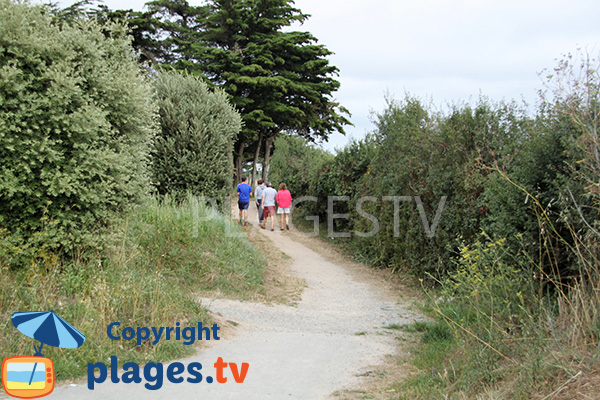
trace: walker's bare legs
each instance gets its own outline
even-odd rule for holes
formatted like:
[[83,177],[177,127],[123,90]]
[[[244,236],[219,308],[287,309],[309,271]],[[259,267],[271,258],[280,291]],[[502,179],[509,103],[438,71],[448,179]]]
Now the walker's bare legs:
[[246,209],[244,210],[240,209],[239,212],[239,222],[245,226],[247,225],[248,217],[248,210]]

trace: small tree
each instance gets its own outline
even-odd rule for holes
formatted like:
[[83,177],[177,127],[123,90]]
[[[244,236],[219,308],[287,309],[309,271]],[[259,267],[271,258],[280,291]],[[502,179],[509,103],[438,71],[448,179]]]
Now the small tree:
[[233,142],[241,128],[241,117],[229,103],[226,94],[220,90],[212,91],[198,78],[191,76],[185,76],[175,71],[160,73],[155,85],[159,108],[161,131],[154,145],[152,170],[155,184],[160,194],[170,193],[180,196],[188,192],[197,195],[202,195],[222,199],[227,195],[233,171],[232,150]]
[[255,159],[264,144],[263,179],[267,178],[273,141],[282,132],[293,133],[313,141],[326,140],[333,131],[344,133],[343,126],[351,123],[346,117],[350,113],[331,97],[341,84],[335,78],[339,68],[329,64],[327,57],[333,54],[309,32],[285,31],[296,22],[304,22],[309,16],[293,7],[293,0],[212,0],[207,3],[209,12],[198,44],[191,49],[207,77],[216,85],[222,86],[242,115],[244,126],[235,146],[237,171],[240,175],[245,153],[256,142]]

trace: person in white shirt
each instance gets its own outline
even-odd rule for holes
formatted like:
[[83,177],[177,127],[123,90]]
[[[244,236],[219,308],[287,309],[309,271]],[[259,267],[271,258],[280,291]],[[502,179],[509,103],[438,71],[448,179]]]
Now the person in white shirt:
[[263,191],[261,204],[263,209],[263,222],[260,226],[265,230],[266,220],[271,216],[271,231],[275,230],[274,229],[275,211],[275,199],[278,192],[274,189],[269,181],[267,184],[267,188]]
[[264,191],[267,187],[264,183],[264,179],[259,179],[258,181],[258,185],[254,191],[255,195],[255,200],[258,212],[259,222],[260,226],[263,222],[263,210],[261,206],[262,200],[262,195]]

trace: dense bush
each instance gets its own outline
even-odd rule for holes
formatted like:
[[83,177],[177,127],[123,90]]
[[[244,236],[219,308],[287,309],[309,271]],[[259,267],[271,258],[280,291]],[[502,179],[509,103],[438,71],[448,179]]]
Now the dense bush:
[[[314,155],[303,161],[292,154],[303,155],[309,153],[298,149],[291,151],[289,144],[277,146],[273,160],[284,159],[286,163],[273,162],[273,175],[283,170],[289,176],[310,177],[311,181],[298,187],[299,195],[317,196],[318,202],[308,203],[308,212],[319,216],[321,221],[327,221],[328,196],[342,196],[349,200],[336,202],[333,211],[337,214],[349,214],[349,218],[336,218],[329,229],[333,232],[346,232],[351,234],[351,245],[359,256],[381,266],[408,269],[421,276],[427,272],[439,277],[447,273],[452,267],[450,258],[458,255],[458,237],[469,242],[479,235],[490,210],[481,200],[494,168],[505,168],[511,164],[517,149],[527,137],[527,129],[533,122],[513,103],[492,104],[483,98],[473,107],[468,105],[454,106],[448,114],[432,113],[417,99],[408,97],[402,101],[389,100],[387,108],[376,118],[376,131],[361,141],[354,141],[331,158],[316,163]],[[398,200],[398,205],[388,196],[411,197],[406,200]],[[438,226],[432,224],[438,211],[440,216]]]
[[141,72],[124,27],[111,24],[101,26],[93,21],[81,21],[61,27],[52,22],[52,17],[47,9],[9,0],[0,0],[0,131],[0,229],[0,236],[10,243],[14,263],[33,256],[51,259],[59,249],[70,250],[81,244],[89,244],[94,230],[105,224],[112,213],[140,201],[149,185],[146,171],[150,146],[155,130],[155,108],[153,104],[151,88]]
[[213,92],[198,78],[173,71],[160,73],[155,85],[159,108],[161,130],[154,147],[153,156],[152,173],[157,190],[161,194],[169,193],[180,198],[187,193],[206,196],[221,200],[227,195],[231,183],[233,167],[232,154],[233,141],[241,128],[241,117],[230,104],[225,93],[218,90]]
[[484,192],[479,203],[487,207],[488,211],[482,225],[486,232],[498,238],[506,238],[513,254],[517,253],[521,248],[539,265],[549,274],[566,277],[573,272],[571,266],[573,260],[567,248],[573,243],[565,217],[572,222],[574,217],[572,205],[564,201],[568,188],[577,193],[581,193],[582,188],[580,183],[570,177],[569,164],[575,161],[567,150],[567,143],[573,136],[572,124],[561,115],[548,115],[543,118],[539,118],[532,127],[534,134],[520,146],[519,152],[510,163],[494,171],[485,183]]
[[269,178],[276,189],[281,182],[285,182],[293,196],[303,194],[311,193],[317,176],[321,171],[322,166],[333,160],[334,156],[312,145],[306,143],[305,139],[295,136],[280,136],[274,142],[274,152],[270,163]]
[[[427,271],[437,277],[445,275],[452,267],[448,260],[457,254],[457,239],[472,241],[483,227],[488,209],[479,201],[491,168],[509,162],[529,120],[521,116],[522,112],[515,104],[493,104],[482,97],[475,106],[455,104],[448,114],[436,114],[425,108],[417,99],[408,98],[402,103],[391,101],[385,111],[378,116],[376,137],[378,154],[370,169],[368,178],[363,180],[363,194],[382,198],[386,196],[411,196],[413,200],[401,202],[399,216],[394,224],[393,204],[389,201],[371,208],[382,225],[380,236],[361,239],[361,248],[385,263],[407,268],[422,276]],[[438,212],[441,219],[436,227],[432,225]]]
[[[573,201],[578,204],[587,221],[595,221],[593,198],[585,195],[585,184],[593,188],[592,173],[579,167],[585,155],[579,138],[581,133],[573,119],[551,104],[545,104],[534,118],[522,107],[513,102],[493,103],[482,97],[475,105],[463,104],[454,105],[445,113],[433,113],[417,99],[408,97],[401,101],[389,100],[386,109],[376,116],[376,130],[364,140],[351,143],[332,158],[320,158],[301,142],[281,139],[275,151],[272,176],[286,175],[298,195],[316,196],[319,202],[307,203],[307,211],[327,222],[327,196],[344,196],[349,200],[336,202],[335,214],[349,214],[349,218],[336,218],[330,230],[351,233],[350,245],[358,255],[378,265],[410,270],[419,276],[429,275],[439,279],[453,272],[461,243],[476,243],[482,231],[496,239],[506,239],[508,248],[514,255],[523,251],[549,276],[568,278],[578,267],[572,249],[576,241],[571,232],[586,228]],[[394,201],[385,196],[409,197],[398,201],[396,214]],[[437,227],[432,225],[438,212],[440,217]]]

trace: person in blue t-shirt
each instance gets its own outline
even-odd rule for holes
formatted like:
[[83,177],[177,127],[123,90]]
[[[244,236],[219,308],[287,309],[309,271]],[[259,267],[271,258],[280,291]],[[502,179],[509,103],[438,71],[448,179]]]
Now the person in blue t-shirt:
[[248,215],[248,209],[250,198],[252,194],[252,190],[251,186],[246,183],[247,179],[244,175],[241,178],[242,183],[239,184],[237,188],[237,193],[239,198],[238,203],[240,222],[241,225],[243,217],[243,225],[247,227]]

